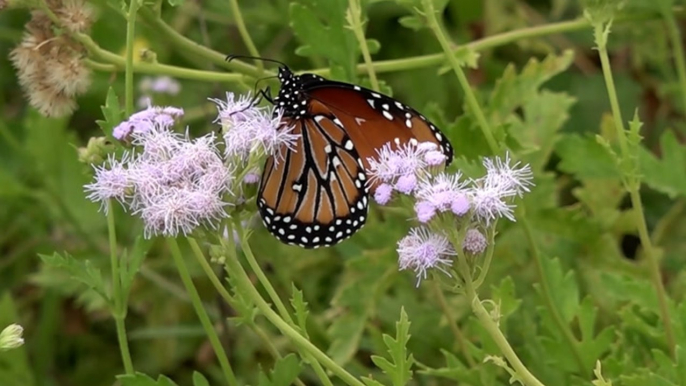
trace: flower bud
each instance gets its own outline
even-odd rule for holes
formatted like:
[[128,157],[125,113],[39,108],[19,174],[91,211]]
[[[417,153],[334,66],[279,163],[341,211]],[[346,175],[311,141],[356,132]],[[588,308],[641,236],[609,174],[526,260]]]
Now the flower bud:
[[21,325],[15,324],[11,324],[4,329],[0,334],[0,351],[4,351],[20,347],[24,344],[24,340],[22,337],[23,329]]

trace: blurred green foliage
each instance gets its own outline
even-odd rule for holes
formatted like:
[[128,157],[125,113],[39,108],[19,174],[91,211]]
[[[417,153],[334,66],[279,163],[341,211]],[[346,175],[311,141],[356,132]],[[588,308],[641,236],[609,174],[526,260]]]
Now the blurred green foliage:
[[[675,358],[670,355],[635,224],[635,216],[622,185],[619,167],[595,135],[614,143],[607,93],[589,25],[567,30],[562,34],[540,34],[479,48],[478,68],[466,70],[489,120],[503,142],[534,169],[537,187],[524,199],[538,252],[533,252],[520,223],[500,224],[495,255],[481,298],[492,298],[500,313],[499,326],[529,369],[547,385],[589,385],[598,359],[603,363],[603,376],[614,385],[686,385],[686,280],[684,200],[686,193],[683,96],[678,84],[665,19],[677,3],[626,1],[608,39],[613,73],[625,122],[638,111],[644,146],[639,153],[643,202],[653,243],[658,247],[678,346]],[[117,116],[101,105],[120,103],[112,95],[124,95],[124,72],[95,70],[89,91],[78,99],[78,111],[66,118],[45,118],[28,106],[7,55],[20,41],[29,13],[25,8],[0,11],[0,317],[0,328],[15,321],[24,325],[27,343],[22,349],[0,353],[0,385],[111,385],[122,370],[116,334],[106,298],[110,285],[106,217],[84,197],[83,185],[90,180],[90,167],[78,161],[77,149],[116,124]],[[395,244],[411,225],[406,214],[386,208],[373,208],[366,227],[350,240],[329,249],[311,251],[282,245],[255,223],[252,247],[279,294],[292,300],[312,342],[354,375],[392,384],[435,385],[507,385],[510,374],[483,358],[500,352],[473,315],[463,296],[449,295],[445,301],[467,340],[468,360],[462,352],[430,282],[416,288],[413,274],[398,271]],[[465,108],[460,85],[441,59],[428,65],[409,64],[415,57],[439,53],[441,48],[414,8],[421,2],[371,0],[362,2],[366,36],[384,91],[427,114],[449,136],[457,152],[456,168],[475,171],[479,157],[490,153],[471,112]],[[221,373],[162,242],[153,239],[131,285],[127,321],[135,368],[143,374],[119,378],[122,385],[221,384]],[[325,69],[331,78],[369,85],[357,42],[345,21],[346,0],[262,0],[240,3],[241,14],[261,56],[281,60],[297,70]],[[255,319],[284,357],[276,363],[259,339],[217,296],[198,265],[191,270],[241,383],[257,385],[286,385],[297,376],[310,385],[318,382],[311,368],[291,354],[292,344],[260,316]],[[436,1],[445,30],[457,45],[545,25],[559,25],[584,15],[580,3],[566,0]],[[227,1],[185,1],[177,6],[161,5],[161,18],[179,34],[223,54],[248,54]],[[256,79],[247,75],[237,82],[225,83],[181,79],[182,93],[153,101],[186,108],[186,123],[193,135],[211,131],[215,112],[206,99],[251,90]],[[214,63],[189,52],[139,14],[137,46],[153,50],[159,62],[180,67],[225,72]],[[126,24],[117,1],[88,1],[97,13],[91,36],[100,47],[123,56]],[[118,208],[116,228],[120,248],[133,256],[143,225]],[[580,357],[575,358],[549,306],[550,300],[574,338]],[[392,368],[403,368],[404,377],[394,378]],[[531,253],[540,253],[543,265],[538,267]],[[541,288],[541,273],[550,285],[549,291]]]

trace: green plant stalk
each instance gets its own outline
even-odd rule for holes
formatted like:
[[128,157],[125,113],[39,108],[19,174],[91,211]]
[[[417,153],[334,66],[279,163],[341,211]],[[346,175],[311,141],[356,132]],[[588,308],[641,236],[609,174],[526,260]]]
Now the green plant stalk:
[[675,65],[681,91],[682,111],[686,112],[686,61],[682,44],[682,39],[680,31],[673,13],[666,12],[664,15],[669,37],[674,54]]
[[369,76],[372,87],[375,91],[380,91],[379,86],[378,79],[377,79],[368,45],[367,44],[363,28],[363,24],[361,18],[361,9],[360,0],[349,0],[349,6],[348,13],[350,26],[355,35],[361,50],[367,72]]
[[294,323],[287,309],[264,273],[261,268],[250,248],[248,238],[239,219],[234,223],[243,247],[244,245],[243,251],[250,266],[267,292],[270,298],[279,312],[282,318],[290,324]]
[[134,60],[134,50],[135,30],[136,16],[140,5],[139,0],[130,0],[130,4],[127,16],[126,51],[125,84],[125,114],[127,117],[134,113],[134,70],[133,66]]
[[472,112],[476,117],[482,132],[493,154],[498,154],[500,147],[496,141],[491,127],[486,118],[466,77],[462,68],[454,55],[449,42],[436,18],[432,0],[423,0],[424,11],[430,28],[434,33],[451,65],[465,94],[467,103]]
[[[666,340],[670,353],[674,358],[676,345],[675,337],[669,311],[668,299],[660,271],[660,262],[648,231],[641,198],[639,181],[631,181],[625,185],[628,191],[636,217],[636,224],[651,276],[651,280],[658,299],[660,315],[665,331]],[[611,66],[606,45],[605,25],[597,24],[594,28],[603,74],[605,81],[621,152],[624,159],[631,158],[622,116],[613,79]]]
[[470,269],[466,261],[466,256],[459,250],[457,258],[460,271],[463,278],[465,286],[465,291],[472,308],[480,323],[486,330],[497,345],[516,373],[523,384],[527,386],[544,386],[524,365],[518,357],[497,325],[493,320],[479,298],[474,288]]
[[475,367],[475,362],[468,349],[468,345],[467,340],[460,329],[450,307],[448,305],[442,290],[437,281],[433,279],[431,282],[440,306],[447,319],[452,332],[458,345],[470,368]]
[[126,305],[122,303],[123,297],[121,286],[121,277],[119,263],[119,259],[117,255],[117,244],[114,213],[111,200],[107,201],[107,219],[110,255],[112,288],[112,296],[114,303],[113,316],[115,320],[118,341],[125,372],[130,375],[134,374],[134,369],[129,349],[125,325],[126,311]]
[[[260,57],[259,51],[257,49],[248,31],[242,16],[242,14],[237,0],[230,0],[230,4],[235,20],[236,25],[247,49],[251,56],[256,57]],[[264,70],[264,64],[262,60],[256,59],[255,62],[257,69],[261,75]]]
[[531,249],[530,253],[535,263],[545,304],[552,316],[554,322],[562,333],[573,356],[579,370],[579,374],[583,376],[587,375],[589,369],[585,368],[583,357],[578,341],[565,321],[556,305],[551,293],[550,285],[546,277],[544,269],[541,255],[536,245],[531,227],[527,221],[523,221],[522,226],[528,243]]
[[177,242],[175,238],[168,237],[166,240],[182,281],[190,298],[197,315],[206,333],[210,343],[214,350],[227,382],[231,386],[239,386],[224,349],[205,309],[198,293],[194,285]]
[[227,250],[227,255],[226,262],[227,270],[235,279],[234,283],[241,292],[249,296],[263,315],[278,329],[294,343],[300,350],[309,354],[314,362],[320,363],[347,384],[354,386],[364,386],[364,384],[358,380],[330,358],[318,348],[297,331],[271,308],[269,304],[264,300],[252,283],[242,266],[239,262],[232,244]]

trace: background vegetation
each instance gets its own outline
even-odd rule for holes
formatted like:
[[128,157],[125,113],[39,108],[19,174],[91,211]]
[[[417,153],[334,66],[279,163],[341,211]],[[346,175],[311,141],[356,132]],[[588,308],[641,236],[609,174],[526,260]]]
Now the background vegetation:
[[[214,130],[215,108],[206,99],[254,89],[255,79],[268,73],[252,61],[225,63],[224,54],[257,54],[286,62],[292,68],[368,86],[375,86],[425,113],[450,137],[463,168],[491,153],[472,103],[478,103],[499,144],[533,166],[537,187],[520,205],[519,222],[499,224],[493,261],[480,293],[513,348],[531,373],[546,385],[590,385],[598,359],[608,385],[686,385],[685,220],[686,168],[685,130],[686,78],[680,30],[683,11],[680,1],[642,1],[498,0],[431,2],[440,25],[431,22],[425,1],[270,0],[250,1],[173,1],[142,4],[135,21],[133,77],[136,84],[145,75],[173,75],[182,85],[178,95],[153,95],[154,104],[181,106],[187,111],[183,122],[194,136]],[[103,133],[98,125],[109,88],[129,110],[125,81],[128,2],[89,0],[96,19],[90,30],[73,36],[92,75],[90,87],[77,99],[78,109],[65,116],[48,118],[29,106],[8,55],[21,42],[34,2],[10,1],[0,13],[0,307],[0,328],[16,321],[25,327],[26,346],[0,354],[0,385],[112,385],[124,371],[111,307],[95,290],[111,288],[107,218],[84,197],[83,186],[92,178],[92,167],[79,158],[79,148]],[[254,254],[283,301],[301,293],[309,311],[306,324],[309,340],[355,377],[371,377],[385,384],[404,384],[403,369],[382,370],[369,357],[379,354],[399,366],[413,356],[411,385],[507,385],[512,374],[497,364],[502,352],[475,316],[465,295],[441,291],[431,279],[416,288],[413,274],[398,271],[396,243],[413,224],[391,210],[373,208],[368,225],[352,239],[332,248],[312,251],[281,245],[255,222],[250,239]],[[155,378],[162,373],[181,385],[225,384],[224,377],[163,240],[137,241],[143,229],[139,221],[117,209],[116,226],[119,248],[142,258],[128,295],[126,323],[134,369]],[[298,348],[259,312],[248,315],[226,305],[196,261],[189,257],[189,268],[240,384],[285,385],[296,375],[306,384],[321,384],[316,368],[291,356],[275,364],[274,349],[284,357]],[[477,97],[469,105],[458,77],[462,67]],[[407,313],[410,336],[404,352],[402,335],[401,308]],[[142,378],[118,381],[133,385],[156,384]],[[397,336],[401,343],[395,347],[383,334]],[[454,60],[446,60],[444,49],[455,49]],[[364,64],[363,51],[370,51],[372,64]],[[225,271],[217,264],[214,271],[225,280]],[[330,374],[333,384],[346,383]]]

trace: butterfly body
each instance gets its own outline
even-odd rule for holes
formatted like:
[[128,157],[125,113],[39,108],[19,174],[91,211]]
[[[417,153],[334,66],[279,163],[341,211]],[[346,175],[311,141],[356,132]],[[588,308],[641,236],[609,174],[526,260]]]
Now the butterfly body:
[[369,205],[369,193],[377,187],[368,180],[367,170],[369,166],[367,159],[377,155],[377,150],[390,142],[396,145],[429,141],[436,143],[447,158],[446,164],[452,159],[452,147],[440,131],[422,115],[391,97],[351,84],[327,80],[314,74],[295,75],[284,65],[279,70],[280,91],[272,101],[282,115],[282,130],[289,129],[299,137],[294,146],[282,148],[266,162],[258,194],[257,203],[260,214],[267,229],[282,242],[308,248],[333,245],[351,236],[365,224]]

